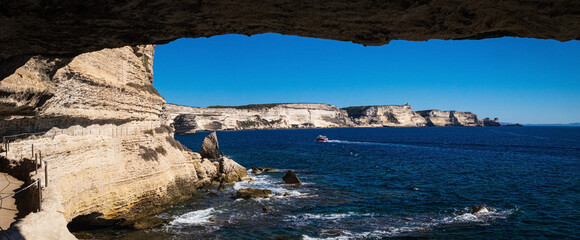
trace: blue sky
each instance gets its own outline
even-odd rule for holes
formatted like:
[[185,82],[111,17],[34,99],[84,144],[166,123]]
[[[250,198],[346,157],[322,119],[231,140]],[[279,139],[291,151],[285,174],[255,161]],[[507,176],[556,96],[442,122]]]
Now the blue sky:
[[559,123],[580,122],[580,41],[561,42],[550,40],[511,38],[454,41],[432,40],[424,42],[394,41],[381,47],[367,47],[347,42],[271,34],[263,34],[249,37],[242,35],[227,35],[194,39],[180,39],[168,44],[156,46],[154,62],[154,85],[168,102],[190,106],[233,105],[303,102],[334,104],[339,107],[370,105],[411,104],[414,110],[432,109],[470,111],[481,117],[498,117],[503,122],[536,123]]

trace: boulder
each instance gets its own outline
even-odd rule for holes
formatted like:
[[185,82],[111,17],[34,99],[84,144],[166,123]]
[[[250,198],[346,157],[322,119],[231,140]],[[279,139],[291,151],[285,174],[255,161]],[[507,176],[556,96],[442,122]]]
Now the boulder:
[[254,174],[262,174],[262,171],[259,170],[254,167],[251,167],[253,175]]
[[206,137],[203,142],[200,151],[201,158],[216,159],[220,158],[219,151],[219,144],[217,138],[216,132],[213,132],[207,136]]
[[480,213],[491,212],[495,211],[494,209],[487,207],[483,205],[477,205],[472,207],[471,212],[473,214]]
[[301,182],[297,176],[292,170],[288,170],[286,173],[286,175],[282,178],[286,184],[300,184]]
[[239,181],[241,181],[243,177],[247,176],[247,172],[246,168],[245,168],[234,161],[225,157],[221,157],[219,161],[219,181],[223,183],[229,183]]
[[271,190],[263,189],[249,188],[245,188],[247,189],[242,189],[238,190],[236,195],[238,199],[239,198],[243,198],[245,199],[254,198],[267,198],[272,192]]

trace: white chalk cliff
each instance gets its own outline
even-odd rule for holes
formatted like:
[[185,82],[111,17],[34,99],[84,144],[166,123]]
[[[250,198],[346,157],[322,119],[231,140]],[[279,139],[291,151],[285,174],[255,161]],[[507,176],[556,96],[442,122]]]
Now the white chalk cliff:
[[426,120],[415,112],[413,110],[410,105],[393,105],[371,106],[349,107],[343,109],[348,112],[348,115],[357,126],[366,127],[420,127],[426,125]]
[[[48,166],[48,187],[43,187],[43,212],[31,213],[13,226],[23,237],[30,239],[64,239],[75,238],[67,232],[66,223],[78,221],[94,224],[118,224],[130,226],[141,218],[157,213],[180,201],[189,198],[200,187],[220,179],[236,180],[246,169],[228,161],[230,167],[225,168],[184,147],[173,138],[173,129],[161,124],[160,116],[164,100],[152,86],[152,68],[154,45],[108,49],[84,54],[68,59],[33,57],[13,74],[0,81],[0,132],[2,136],[25,133],[36,133],[31,138],[26,135],[7,137],[12,141],[9,151],[0,157],[0,168],[15,174],[32,154],[32,145],[36,154],[41,153]],[[32,196],[17,203],[22,212],[29,212],[36,207]],[[21,174],[24,181],[31,182],[38,178],[45,179],[42,167],[37,174],[33,172]],[[44,226],[59,234],[41,234],[46,229],[29,226],[41,219]]]
[[173,104],[164,104],[162,118],[165,124],[174,126],[178,134],[194,133],[198,131],[257,129],[316,128],[357,127],[413,127],[436,126],[501,126],[497,119],[491,120],[487,119],[479,120],[475,114],[468,112],[429,110],[415,112],[410,105],[384,105],[349,107],[340,109],[332,105],[324,104],[301,104],[262,104],[228,107],[213,107],[207,108],[182,106]]
[[188,107],[171,104],[165,104],[163,116],[165,120],[165,124],[174,126],[177,133],[192,133],[198,130],[231,130],[254,129],[274,129],[297,128],[328,128],[335,127],[354,126],[347,116],[346,112],[334,106],[326,104],[298,103],[291,104],[275,104],[251,105],[236,107],[218,107],[210,108]]

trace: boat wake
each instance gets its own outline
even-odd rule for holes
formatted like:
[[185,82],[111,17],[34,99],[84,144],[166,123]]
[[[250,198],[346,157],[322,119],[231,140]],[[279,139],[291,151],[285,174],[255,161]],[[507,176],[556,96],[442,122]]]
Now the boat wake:
[[324,142],[329,143],[347,144],[360,145],[365,145],[384,146],[401,147],[419,149],[427,149],[425,148],[432,149],[438,149],[438,147],[428,146],[417,145],[407,144],[385,143],[387,142],[374,142],[356,141],[336,140],[329,140]]

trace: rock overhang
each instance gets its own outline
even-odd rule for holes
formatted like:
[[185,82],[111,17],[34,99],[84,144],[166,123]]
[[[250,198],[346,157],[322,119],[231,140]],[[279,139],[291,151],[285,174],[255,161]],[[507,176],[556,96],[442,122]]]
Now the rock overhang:
[[21,0],[5,0],[0,2],[0,58],[4,65],[15,61],[14,57],[26,55],[46,55],[73,56],[86,52],[129,45],[166,43],[179,38],[207,37],[225,34],[239,34],[250,35],[272,32],[291,35],[347,41],[367,45],[383,45],[392,40],[405,40],[420,41],[432,39],[478,39],[511,36],[568,41],[580,38],[580,1],[550,0],[519,1],[515,0],[481,0],[477,1],[457,0],[393,0],[389,1],[361,0],[344,1],[310,0],[231,1],[227,0],[124,0],[120,1],[104,0],[77,1],[73,0],[49,1]]

